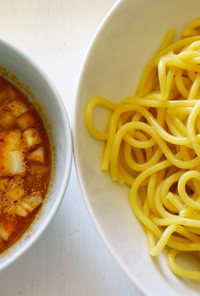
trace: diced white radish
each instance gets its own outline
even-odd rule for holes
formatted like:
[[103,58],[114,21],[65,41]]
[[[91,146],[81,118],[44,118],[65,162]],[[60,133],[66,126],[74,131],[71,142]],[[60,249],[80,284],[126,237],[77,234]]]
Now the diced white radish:
[[35,194],[28,196],[24,198],[21,204],[25,207],[24,208],[30,211],[32,211],[41,204],[42,204],[42,200],[43,201],[41,196],[36,194]]
[[15,183],[13,183],[11,187],[6,193],[5,196],[6,194],[6,198],[12,201],[17,201],[21,199],[25,194],[25,193],[23,189],[23,188],[20,187],[19,184]]
[[11,202],[19,200],[25,195],[24,186],[24,182],[22,178],[22,176],[15,176],[12,178],[7,178],[9,177],[1,178],[0,181],[0,196],[4,195],[5,197],[5,199],[1,200],[0,207],[1,207],[4,202]]
[[27,148],[31,148],[35,146],[36,145],[41,143],[41,138],[38,132],[35,128],[31,128],[23,132],[23,137],[24,143]]
[[15,122],[15,117],[12,113],[8,111],[3,111],[5,112],[1,112],[0,115],[0,125],[3,129],[7,129],[13,126]]
[[24,198],[23,197],[21,203],[16,206],[16,213],[18,216],[22,216],[24,217],[28,215],[30,213],[40,205],[41,205],[43,201],[40,195],[35,194],[33,195],[28,196]]
[[21,132],[18,128],[18,130],[8,131],[10,132],[4,132],[0,133],[0,139],[6,144],[6,148],[9,150],[13,150],[17,149],[22,148],[21,137]]
[[11,232],[7,230],[3,224],[4,223],[0,223],[0,236],[3,240],[7,241],[8,240],[10,235],[11,235]]
[[27,159],[38,162],[43,163],[44,161],[44,151],[43,147],[38,147],[37,149],[32,152],[28,154]]
[[25,167],[23,153],[19,150],[14,150],[12,151],[5,151],[4,155],[3,156],[0,160],[0,176],[9,176],[19,174],[21,174],[25,172]]
[[23,153],[19,150],[9,151],[9,170],[11,173],[12,174],[19,174],[24,172],[25,171],[25,167]]
[[6,108],[11,112],[17,117],[18,117],[24,113],[27,112],[28,109],[26,105],[22,102],[18,100],[14,100],[10,102],[6,105]]
[[22,115],[16,119],[16,121],[21,130],[25,130],[33,126],[34,124],[34,118],[28,113],[26,113]]
[[24,173],[26,169],[24,159],[21,141],[20,142],[21,136],[21,132],[18,130],[14,131],[11,131],[6,133],[4,132],[0,133],[0,176],[9,176]]
[[17,205],[16,208],[16,212],[15,210],[16,214],[17,215],[23,217],[25,217],[29,214],[27,212],[22,205]]

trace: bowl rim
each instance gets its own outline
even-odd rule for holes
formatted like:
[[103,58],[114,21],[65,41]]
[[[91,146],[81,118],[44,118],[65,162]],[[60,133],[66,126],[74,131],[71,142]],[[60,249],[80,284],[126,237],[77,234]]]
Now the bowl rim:
[[78,153],[77,124],[76,120],[78,113],[78,98],[80,97],[82,80],[84,75],[84,70],[90,58],[90,54],[96,41],[103,30],[106,27],[109,20],[115,12],[115,10],[119,9],[120,5],[123,4],[124,0],[118,0],[110,9],[100,23],[95,32],[86,51],[86,53],[82,63],[76,91],[75,112],[74,120],[72,125],[72,129],[73,133],[72,133],[74,149],[74,159],[76,171],[83,198],[85,202],[88,212],[99,235],[114,259],[117,262],[121,269],[126,275],[135,285],[139,291],[148,296],[150,296],[147,289],[143,286],[138,279],[131,275],[127,267],[120,257],[119,257],[114,249],[111,245],[108,239],[104,233],[103,229],[100,225],[93,211],[93,209],[87,196],[87,195],[80,171],[80,166]]
[[[2,258],[8,256],[5,260],[5,262],[0,263],[0,271],[7,267],[14,262],[32,246],[42,234],[48,226],[52,220],[56,213],[64,197],[68,184],[70,176],[71,171],[72,159],[72,136],[69,118],[63,101],[59,93],[54,84],[45,71],[33,57],[17,46],[16,46],[9,42],[4,39],[0,38],[0,44],[10,49],[27,62],[31,68],[34,68],[39,74],[44,79],[45,83],[51,91],[55,99],[56,103],[64,122],[64,133],[67,140],[66,146],[68,146],[64,171],[61,182],[60,186],[59,191],[51,209],[48,213],[45,219],[39,228],[31,233],[29,238],[24,242],[23,246],[20,246],[20,249],[16,250],[10,255],[8,251],[12,251],[23,238],[27,231],[22,236],[14,245],[10,247],[5,255],[2,255]],[[37,221],[33,221],[33,224],[37,223]],[[41,216],[44,214],[41,212]],[[39,217],[38,221],[41,219]]]

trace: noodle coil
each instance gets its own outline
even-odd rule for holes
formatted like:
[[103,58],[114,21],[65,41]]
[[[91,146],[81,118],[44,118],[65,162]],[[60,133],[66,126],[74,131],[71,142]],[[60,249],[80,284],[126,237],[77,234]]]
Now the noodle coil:
[[[105,98],[97,97],[92,98],[87,102],[84,113],[85,123],[90,134],[96,139],[105,143],[100,166],[103,171],[109,171],[111,179],[116,182],[130,186],[129,200],[133,212],[145,228],[150,256],[157,256],[167,245],[169,249],[167,257],[168,266],[177,276],[200,280],[200,271],[192,270],[181,267],[177,262],[176,257],[183,254],[191,254],[198,258],[200,253],[200,113],[200,18],[188,24],[183,30],[181,39],[173,43],[174,30],[170,28],[154,57],[149,62],[144,71],[134,96],[125,98],[120,104],[114,103]],[[111,111],[107,131],[98,131],[93,121],[93,110],[99,105]]]

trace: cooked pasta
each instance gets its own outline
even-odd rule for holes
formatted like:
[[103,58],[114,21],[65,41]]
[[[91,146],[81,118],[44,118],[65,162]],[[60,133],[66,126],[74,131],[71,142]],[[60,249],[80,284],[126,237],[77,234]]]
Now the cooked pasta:
[[[200,270],[185,269],[177,263],[176,257],[181,254],[192,254],[198,259],[200,252],[200,18],[187,25],[184,29],[180,40],[173,42],[174,29],[169,30],[155,55],[148,64],[144,71],[134,96],[125,98],[120,104],[114,103],[105,98],[99,97],[91,98],[86,105],[84,115],[86,127],[91,135],[98,140],[105,142],[100,166],[103,171],[109,171],[110,177],[113,181],[130,186],[129,198],[131,207],[135,215],[144,226],[147,238],[150,256],[157,256],[167,245],[169,249],[167,257],[168,266],[177,276],[200,280]],[[107,129],[103,132],[97,129],[93,121],[93,110],[99,105],[111,111]]]

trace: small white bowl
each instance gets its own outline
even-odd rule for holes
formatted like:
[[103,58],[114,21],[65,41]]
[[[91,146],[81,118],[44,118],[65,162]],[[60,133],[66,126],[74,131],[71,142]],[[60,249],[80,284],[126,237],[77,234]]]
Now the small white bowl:
[[[92,218],[102,238],[116,260],[129,277],[145,295],[160,296],[165,296],[185,295],[196,296],[200,294],[200,286],[198,281],[185,281],[172,274],[168,267],[163,253],[156,258],[151,258],[148,253],[146,237],[143,229],[131,211],[128,200],[128,190],[123,186],[119,186],[110,180],[108,174],[101,171],[99,167],[102,148],[102,144],[92,138],[88,133],[84,125],[83,112],[86,101],[92,96],[102,96],[119,103],[125,97],[133,95],[142,72],[146,64],[156,51],[166,32],[170,27],[175,27],[178,35],[186,24],[195,18],[200,17],[200,0],[170,0],[166,1],[160,0],[125,0],[118,1],[106,17],[96,34],[88,52],[81,73],[77,96],[74,129],[74,147],[76,167],[84,198]],[[104,118],[98,117],[99,122],[103,122]]]
[[[1,270],[17,259],[21,255],[31,246],[42,233],[51,221],[57,210],[63,198],[68,182],[71,168],[72,150],[71,132],[68,117],[63,103],[57,91],[51,81],[40,67],[29,57],[20,50],[0,39],[0,71],[3,72],[1,68],[2,67],[8,70],[8,78],[12,79],[14,74],[21,84],[23,84],[25,93],[33,103],[39,103],[45,118],[44,122],[49,130],[51,140],[53,164],[55,167],[55,172],[53,168],[50,183],[50,187],[48,191],[46,201],[39,212],[35,220],[29,230],[23,235],[21,239],[6,251],[5,255],[0,257],[0,270]],[[31,91],[32,95],[28,92],[27,87]],[[15,77],[13,82],[16,82]]]

